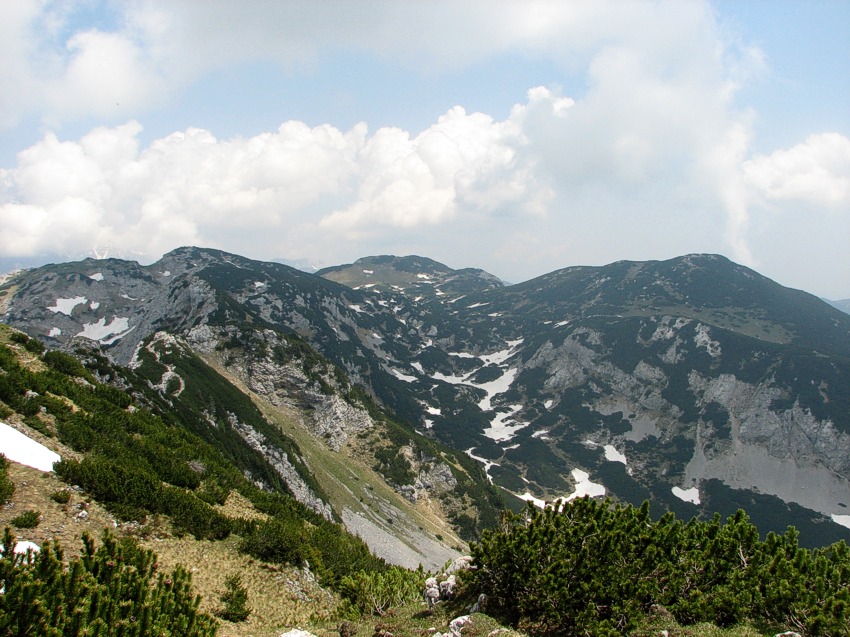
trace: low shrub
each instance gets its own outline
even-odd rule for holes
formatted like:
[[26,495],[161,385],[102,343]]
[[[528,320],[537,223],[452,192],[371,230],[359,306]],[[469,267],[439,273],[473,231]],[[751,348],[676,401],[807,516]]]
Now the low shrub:
[[40,552],[28,556],[14,553],[15,538],[7,527],[2,539],[3,551],[0,557],[0,577],[4,584],[4,593],[0,598],[0,635],[65,635],[71,637],[87,635],[171,635],[185,637],[214,637],[218,624],[213,617],[199,611],[200,597],[192,593],[190,574],[180,565],[170,572],[158,572],[156,555],[128,539],[119,540],[105,531],[101,545],[96,551],[92,537],[84,533],[82,556],[65,564],[59,543],[47,541]]
[[342,579],[340,589],[341,594],[352,603],[360,613],[382,616],[392,608],[420,599],[424,588],[425,576],[421,568],[414,572],[395,566],[390,566],[384,572],[374,571],[359,571]]
[[301,565],[304,559],[305,537],[303,523],[297,519],[272,519],[260,523],[243,538],[239,546],[239,550],[263,561],[274,563]]
[[8,461],[4,455],[0,452],[0,505],[5,504],[12,496],[15,490],[15,486],[8,475]]
[[10,522],[13,526],[21,529],[28,528],[36,528],[40,522],[40,515],[38,511],[32,510],[27,510],[11,519]]
[[51,494],[51,499],[55,502],[59,504],[66,504],[70,501],[71,495],[70,491],[67,489],[62,489]]
[[232,622],[240,622],[246,620],[252,610],[248,605],[248,593],[242,582],[239,574],[234,574],[227,577],[224,582],[225,590],[219,599],[224,604],[223,608],[216,612],[217,616],[225,620]]

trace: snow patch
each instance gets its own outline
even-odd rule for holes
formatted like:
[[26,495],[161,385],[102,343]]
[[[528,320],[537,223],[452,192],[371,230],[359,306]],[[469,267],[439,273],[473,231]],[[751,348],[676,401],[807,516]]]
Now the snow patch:
[[478,358],[474,355],[469,353],[461,352],[448,352],[447,355],[452,356],[460,358]]
[[100,319],[97,323],[87,323],[83,325],[83,330],[76,335],[84,337],[100,342],[101,344],[108,345],[113,343],[129,333],[136,327],[129,327],[129,318],[115,316],[107,325],[105,317]]
[[59,455],[5,423],[0,423],[0,448],[7,459],[36,469],[41,471],[48,472],[53,470],[53,463],[62,460]]
[[832,521],[840,525],[850,528],[850,515],[846,515],[832,514],[831,517]]
[[526,492],[517,496],[521,499],[532,503],[539,508],[543,509],[547,503],[543,500],[535,497],[530,492],[526,491]]
[[169,277],[171,276],[171,272],[167,270],[160,273],[162,277]]
[[[29,551],[35,553],[39,553],[41,549],[38,545],[33,542],[29,541],[18,541],[15,546],[14,553],[19,554],[25,554]],[[2,547],[0,547],[0,553],[2,553]]]
[[570,501],[576,498],[587,496],[590,497],[601,497],[605,495],[606,489],[602,484],[591,482],[589,473],[579,469],[572,469],[572,474],[577,483],[575,491],[571,495],[566,498],[566,501]]
[[484,361],[485,365],[494,364],[499,365],[503,363],[514,354],[516,353],[516,348],[525,340],[521,338],[516,340],[506,342],[508,346],[507,348],[494,353],[493,354],[483,355],[480,358]]
[[73,298],[61,299],[57,299],[54,306],[47,307],[47,309],[55,313],[62,313],[70,317],[74,308],[78,305],[86,304],[88,301],[86,297],[78,296]]
[[489,469],[493,466],[500,466],[496,463],[488,460],[479,456],[477,456],[472,453],[475,448],[476,447],[472,447],[465,451],[465,452],[469,457],[480,462],[484,465],[485,474],[487,475],[488,480],[492,485],[493,481],[489,474]]
[[90,275],[88,275],[88,278],[95,281],[103,281],[104,277],[102,273],[98,272]]
[[578,469],[573,469],[572,474],[577,483],[575,491],[567,497],[563,497],[557,498],[551,503],[535,497],[527,491],[523,494],[515,494],[520,498],[528,502],[531,502],[539,508],[544,508],[550,504],[556,506],[580,497],[603,497],[607,491],[603,485],[590,481],[588,472]]
[[417,381],[416,377],[404,374],[400,371],[396,369],[392,368],[386,368],[391,374],[400,380],[405,382],[410,383]]
[[700,504],[699,492],[697,486],[686,490],[678,487],[673,487],[672,490],[673,495],[683,501],[692,503],[696,505]]
[[254,287],[257,288],[265,287],[266,283],[261,281],[255,281],[254,283]]
[[614,446],[609,444],[604,446],[604,451],[606,460],[613,462],[620,462],[625,465],[628,465],[627,460],[625,455],[617,450]]
[[347,307],[352,310],[358,313],[365,313],[365,312],[359,304],[351,304]]
[[518,369],[509,369],[500,377],[490,382],[477,384],[475,383],[468,383],[483,390],[488,394],[477,404],[482,411],[489,411],[492,407],[492,400],[495,396],[508,390],[518,373]]
[[548,399],[544,402],[544,406],[548,411],[553,406],[554,402],[554,400],[552,399]]
[[59,336],[62,334],[62,330],[60,328],[56,327],[52,327],[49,332],[48,335],[50,337],[54,337],[54,338]]
[[92,301],[89,305],[89,306],[91,310],[95,310],[99,308],[100,304],[100,302]]
[[433,379],[453,384],[471,384],[466,382],[466,376],[451,376],[443,374],[440,372],[436,372],[431,376]]
[[529,425],[527,423],[507,424],[513,421],[513,416],[521,409],[521,405],[514,405],[509,407],[510,412],[498,414],[493,418],[489,427],[483,431],[483,435],[497,442],[502,442],[511,440],[516,434],[520,430]]
[[374,270],[364,269],[361,271],[365,274],[370,275],[374,274]]

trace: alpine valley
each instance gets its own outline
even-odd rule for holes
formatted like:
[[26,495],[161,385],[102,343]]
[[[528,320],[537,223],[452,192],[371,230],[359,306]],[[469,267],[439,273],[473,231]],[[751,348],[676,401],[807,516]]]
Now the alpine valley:
[[[821,546],[850,536],[850,316],[805,292],[786,288],[719,255],[689,255],[665,261],[619,262],[601,267],[570,267],[509,287],[481,269],[452,269],[424,257],[377,256],[309,274],[278,263],[260,262],[214,250],[186,246],[147,266],[113,258],[42,266],[14,274],[1,286],[2,321],[42,341],[48,348],[108,357],[111,364],[139,370],[164,400],[177,401],[186,388],[205,386],[199,397],[212,436],[232,432],[234,443],[262,452],[272,470],[241,466],[256,482],[279,480],[303,503],[364,537],[377,554],[399,564],[437,566],[456,554],[452,549],[497,522],[499,508],[591,495],[637,504],[650,499],[653,516],[671,510],[680,518],[727,516],[743,507],[762,533],[797,527],[802,545]],[[280,410],[292,412],[303,427],[277,431],[264,425]],[[363,489],[363,472],[376,471],[390,487],[385,493]],[[232,392],[252,398],[260,416],[253,422]]]

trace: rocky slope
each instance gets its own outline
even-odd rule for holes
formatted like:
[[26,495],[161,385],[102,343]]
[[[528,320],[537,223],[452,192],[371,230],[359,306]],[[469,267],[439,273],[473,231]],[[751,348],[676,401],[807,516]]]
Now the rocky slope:
[[[129,362],[144,339],[161,330],[181,335],[206,354],[235,351],[245,329],[297,334],[341,369],[350,380],[425,435],[474,457],[506,497],[543,500],[603,493],[634,502],[652,499],[656,513],[670,509],[682,516],[726,514],[743,505],[765,531],[797,525],[805,542],[818,544],[850,535],[850,486],[847,462],[850,445],[850,317],[808,294],[784,288],[748,269],[714,255],[692,255],[661,262],[618,262],[608,266],[567,268],[508,288],[482,271],[452,269],[422,257],[374,257],[312,275],[211,250],[184,247],[148,268],[121,261],[86,261],[26,271],[5,284],[6,321],[55,346],[78,334],[97,339],[116,361]],[[309,407],[312,399],[292,374],[281,387],[271,342],[220,362],[247,387],[272,404],[296,400]],[[326,401],[311,429],[333,449],[369,433],[364,421],[337,401]],[[405,477],[398,491],[414,493],[429,480],[402,443],[384,453],[384,471]],[[351,430],[335,427],[334,422],[350,423]],[[469,529],[479,522],[459,521]]]

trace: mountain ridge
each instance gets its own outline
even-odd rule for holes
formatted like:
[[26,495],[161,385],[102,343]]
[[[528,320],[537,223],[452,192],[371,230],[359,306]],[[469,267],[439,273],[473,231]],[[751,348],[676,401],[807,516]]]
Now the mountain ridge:
[[[476,458],[507,498],[550,499],[570,496],[593,484],[631,503],[647,497],[683,516],[728,511],[737,501],[757,501],[757,514],[777,524],[791,519],[808,539],[848,537],[842,525],[850,497],[843,457],[850,457],[847,386],[850,375],[850,317],[807,293],[786,288],[719,255],[689,255],[661,261],[621,261],[605,266],[573,266],[510,287],[476,269],[454,270],[425,257],[370,257],[314,275],[217,251],[189,247],[176,250],[151,267],[89,261],[28,271],[4,286],[7,321],[54,345],[93,326],[125,328],[101,337],[110,354],[130,361],[140,340],[154,329],[186,334],[205,325],[250,326],[294,332],[340,367],[355,383],[425,435]],[[145,303],[122,298],[130,290],[151,292]]]

